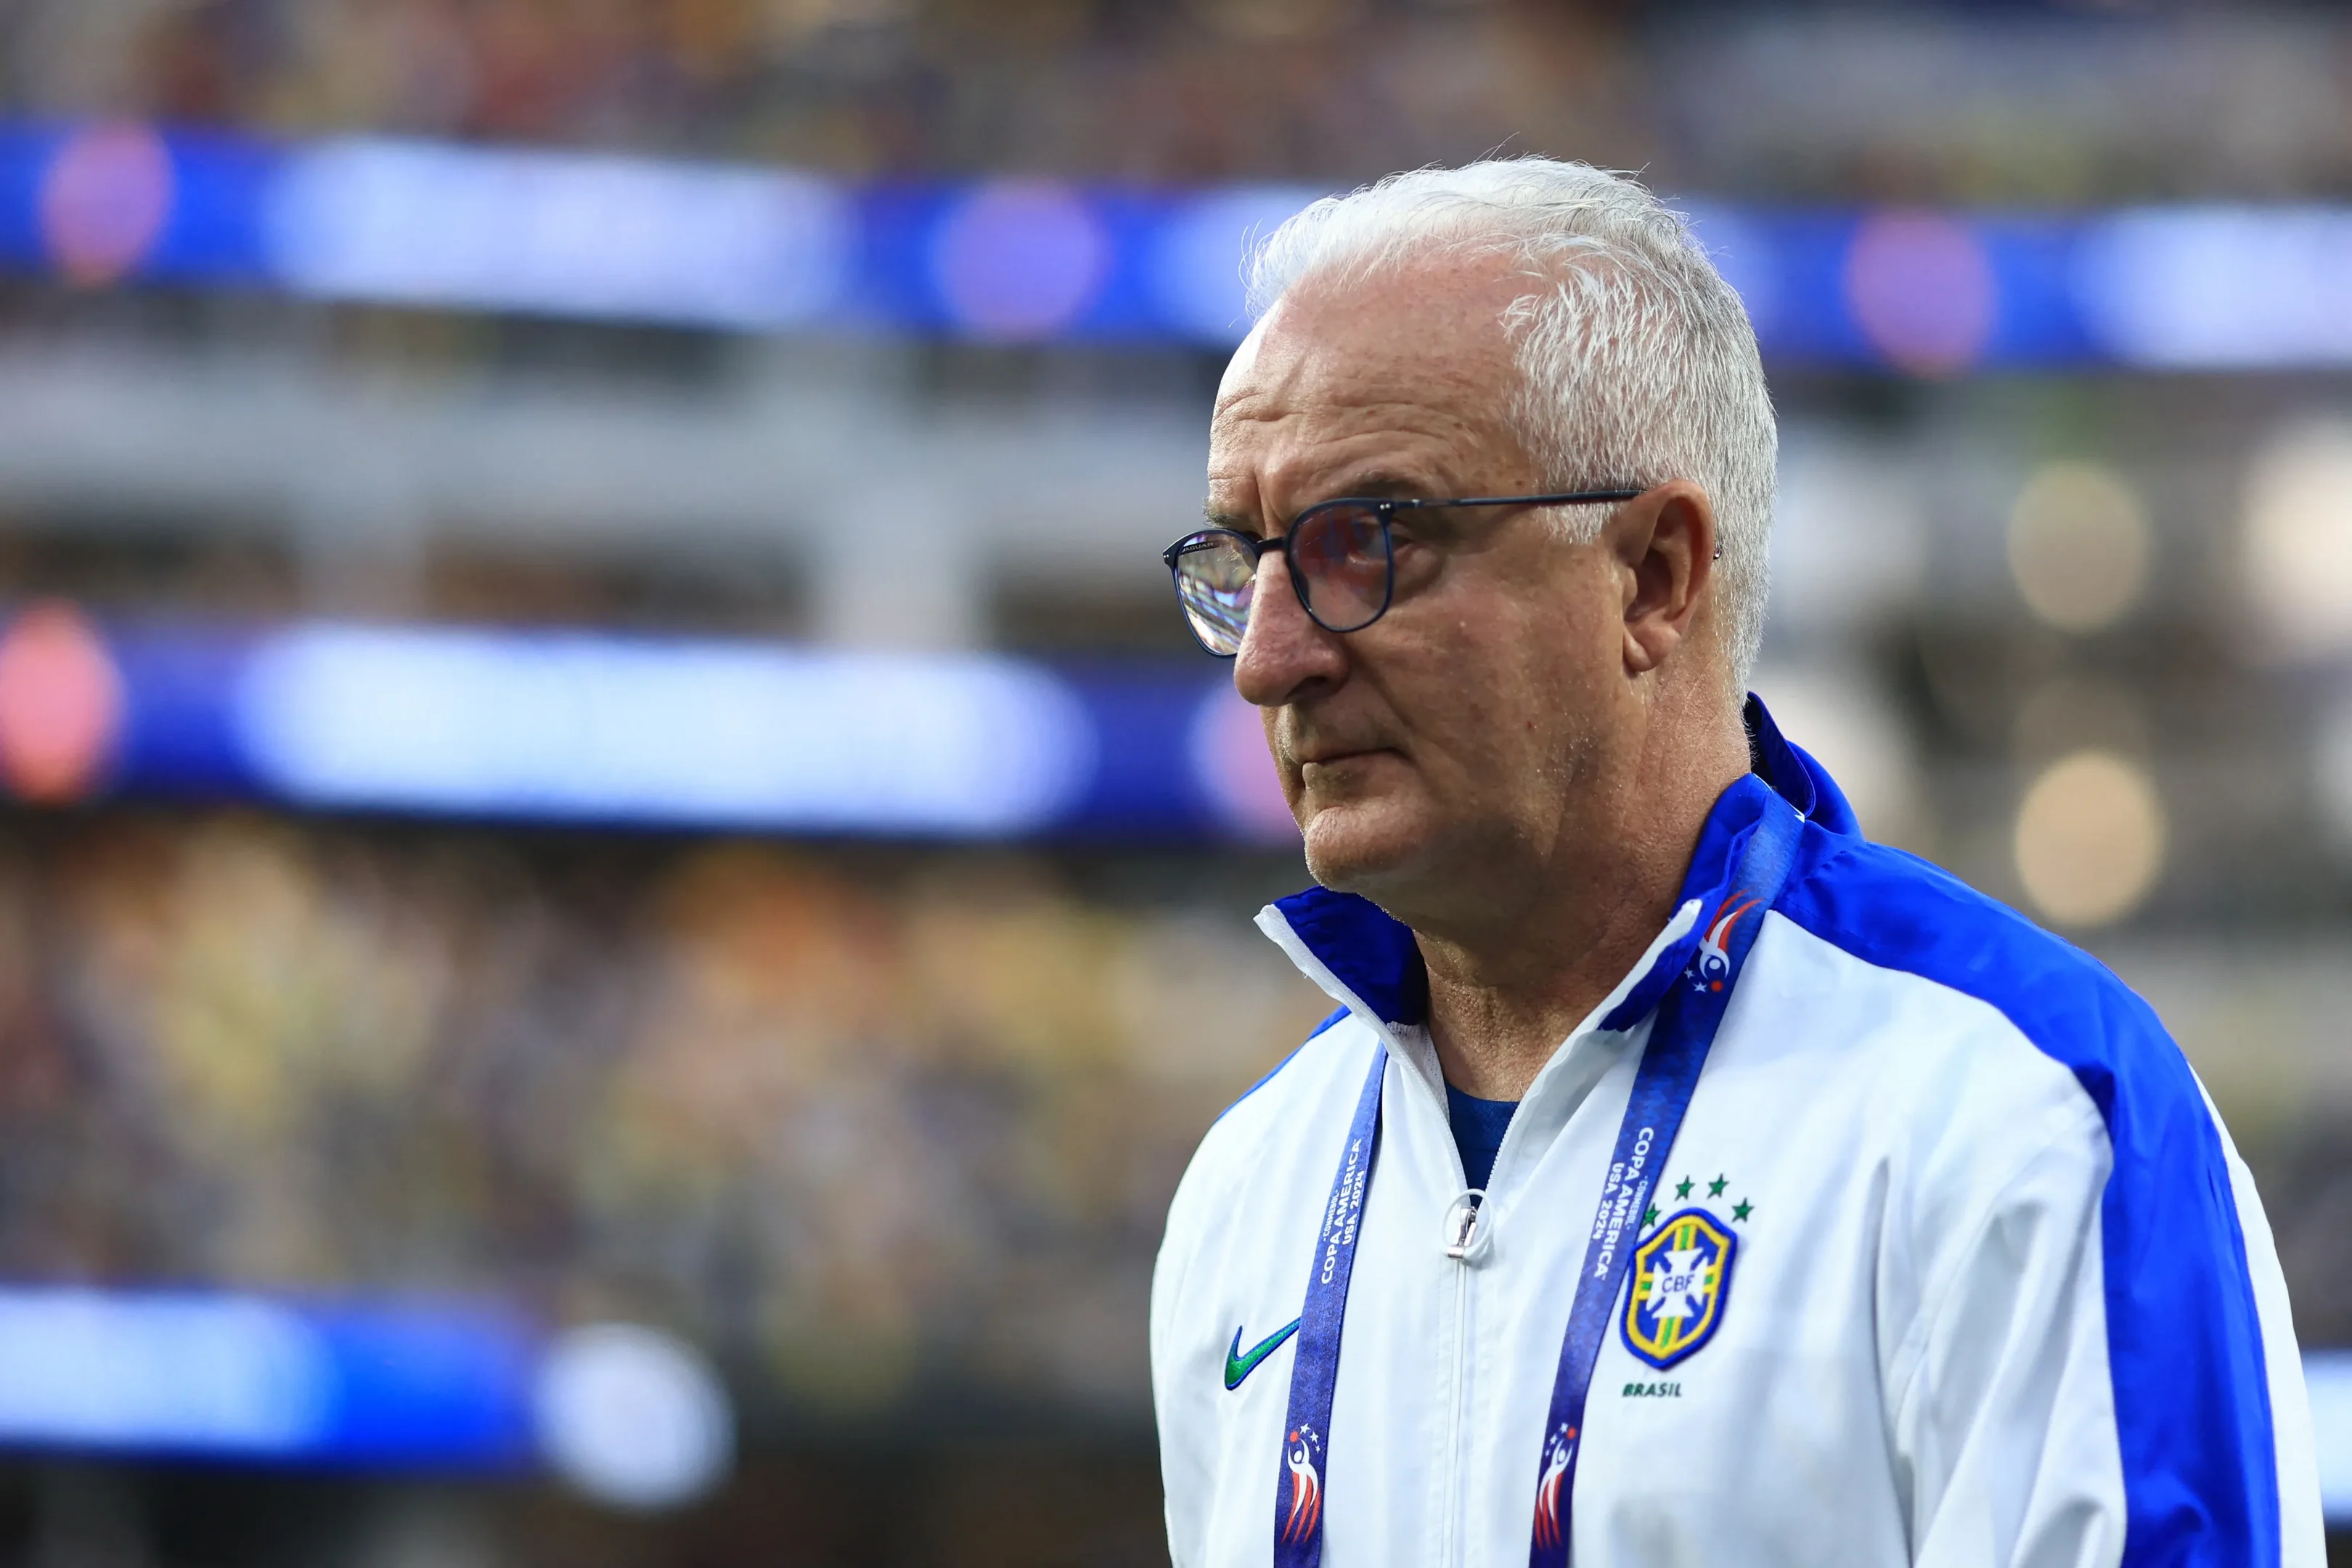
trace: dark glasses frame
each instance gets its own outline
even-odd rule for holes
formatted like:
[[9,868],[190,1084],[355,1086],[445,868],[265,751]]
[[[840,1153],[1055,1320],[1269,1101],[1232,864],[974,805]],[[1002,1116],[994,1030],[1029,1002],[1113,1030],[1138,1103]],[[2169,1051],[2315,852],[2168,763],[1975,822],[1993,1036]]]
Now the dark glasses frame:
[[[1227,540],[1249,552],[1254,586],[1256,568],[1265,555],[1278,549],[1284,552],[1287,576],[1303,610],[1318,626],[1338,635],[1362,629],[1381,618],[1392,603],[1395,577],[1391,525],[1395,512],[1468,507],[1556,505],[1623,501],[1645,493],[1643,488],[1618,487],[1544,494],[1443,499],[1336,498],[1302,510],[1281,534],[1259,538],[1228,528],[1207,528],[1189,533],[1162,551],[1188,626],[1196,640],[1214,658],[1235,658],[1240,647],[1223,651],[1212,645],[1200,628],[1184,591],[1182,562],[1186,556]],[[1317,612],[1307,574],[1300,570],[1295,544],[1301,531],[1320,515],[1344,508],[1370,510],[1377,517],[1384,580],[1379,605],[1367,616],[1348,625],[1334,625]]]

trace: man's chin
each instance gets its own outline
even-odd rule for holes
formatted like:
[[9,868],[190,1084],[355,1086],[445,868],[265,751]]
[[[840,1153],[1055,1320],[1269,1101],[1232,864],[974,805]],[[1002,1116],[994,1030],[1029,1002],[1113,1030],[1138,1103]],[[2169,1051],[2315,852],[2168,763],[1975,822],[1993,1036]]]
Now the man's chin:
[[1336,891],[1356,893],[1380,901],[1381,893],[1414,878],[1415,869],[1426,860],[1431,837],[1424,825],[1407,820],[1408,815],[1382,803],[1352,803],[1318,809],[1309,818],[1303,830],[1307,867],[1319,885]]

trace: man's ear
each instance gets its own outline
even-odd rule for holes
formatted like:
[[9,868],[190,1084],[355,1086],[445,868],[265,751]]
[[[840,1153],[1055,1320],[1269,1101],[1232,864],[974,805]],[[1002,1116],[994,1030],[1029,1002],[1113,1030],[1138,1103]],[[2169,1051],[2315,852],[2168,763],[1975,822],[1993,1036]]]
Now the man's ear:
[[1623,655],[1629,675],[1656,669],[1690,633],[1700,604],[1709,589],[1719,547],[1716,522],[1709,497],[1695,481],[1675,479],[1620,505],[1602,533],[1620,579],[1623,618]]

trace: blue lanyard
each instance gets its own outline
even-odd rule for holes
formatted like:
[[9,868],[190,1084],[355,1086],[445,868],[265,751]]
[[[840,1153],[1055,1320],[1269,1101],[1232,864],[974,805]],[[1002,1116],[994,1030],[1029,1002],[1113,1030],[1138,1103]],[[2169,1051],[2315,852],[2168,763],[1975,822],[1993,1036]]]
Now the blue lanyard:
[[[1711,914],[1685,979],[1668,989],[1642,1058],[1598,1205],[1563,1343],[1541,1449],[1529,1568],[1566,1568],[1570,1549],[1573,1480],[1587,1397],[1610,1316],[1627,1273],[1640,1217],[1680,1126],[1761,919],[1739,917],[1771,909],[1790,872],[1802,819],[1776,797],[1749,832],[1726,900]],[[1363,1210],[1378,1151],[1387,1048],[1376,1047],[1322,1219],[1299,1328],[1277,1485],[1274,1556],[1275,1568],[1319,1568],[1322,1555],[1323,1481],[1344,1317]]]

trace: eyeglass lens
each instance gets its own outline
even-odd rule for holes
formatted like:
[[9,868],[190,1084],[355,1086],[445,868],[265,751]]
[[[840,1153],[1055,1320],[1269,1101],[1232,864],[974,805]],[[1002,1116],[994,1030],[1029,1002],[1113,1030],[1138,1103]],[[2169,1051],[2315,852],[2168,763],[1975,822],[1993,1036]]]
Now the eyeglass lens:
[[1255,555],[1235,538],[1219,531],[1193,536],[1179,547],[1175,575],[1179,598],[1193,634],[1211,653],[1227,657],[1237,654],[1245,633],[1254,596],[1257,563]]
[[1387,606],[1391,586],[1390,544],[1378,508],[1345,503],[1311,508],[1297,521],[1290,552],[1308,610],[1320,626],[1333,632],[1356,631],[1377,618]]
[[[1300,597],[1316,622],[1335,633],[1357,630],[1380,617],[1391,594],[1389,542],[1377,508],[1346,503],[1311,508],[1297,520],[1289,548]],[[1259,562],[1254,552],[1228,533],[1209,531],[1189,540],[1178,550],[1176,577],[1180,599],[1194,634],[1211,652],[1228,657],[1238,653],[1249,622]]]

